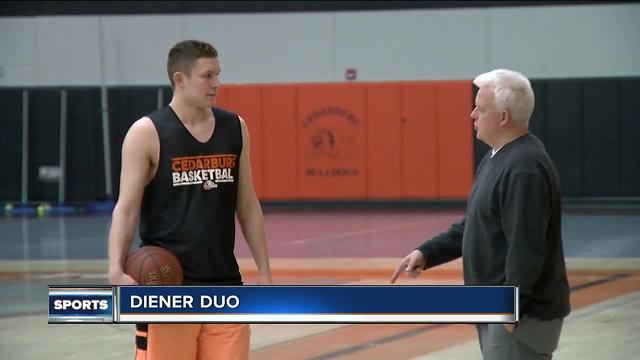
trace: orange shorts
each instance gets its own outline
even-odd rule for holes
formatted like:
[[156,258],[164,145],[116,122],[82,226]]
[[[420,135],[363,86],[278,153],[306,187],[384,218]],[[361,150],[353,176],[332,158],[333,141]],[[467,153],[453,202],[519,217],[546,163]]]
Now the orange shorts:
[[209,360],[218,359],[243,360],[248,359],[250,346],[250,327],[246,324],[151,324],[147,325],[136,324],[136,347],[135,360],[173,360],[177,359],[192,360]]

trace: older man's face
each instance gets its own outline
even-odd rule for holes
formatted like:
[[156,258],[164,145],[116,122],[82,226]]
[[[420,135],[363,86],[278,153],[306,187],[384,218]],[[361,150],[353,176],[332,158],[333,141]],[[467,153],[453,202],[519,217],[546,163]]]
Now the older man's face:
[[495,101],[495,97],[492,89],[487,87],[482,87],[479,90],[475,99],[475,105],[476,105],[471,114],[471,118],[473,119],[473,125],[476,132],[476,138],[492,146],[492,141],[496,136],[500,129],[500,120],[501,112],[498,108]]

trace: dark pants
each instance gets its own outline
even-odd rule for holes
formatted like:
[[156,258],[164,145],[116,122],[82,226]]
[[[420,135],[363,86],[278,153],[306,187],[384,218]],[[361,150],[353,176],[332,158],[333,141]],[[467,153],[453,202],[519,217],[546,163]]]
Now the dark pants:
[[485,360],[498,360],[507,359],[511,360],[530,359],[551,359],[553,353],[557,348],[562,327],[563,319],[558,319],[543,321],[532,318],[524,317],[519,323],[515,330],[511,334],[507,331],[504,324],[478,324],[477,327],[482,355]]

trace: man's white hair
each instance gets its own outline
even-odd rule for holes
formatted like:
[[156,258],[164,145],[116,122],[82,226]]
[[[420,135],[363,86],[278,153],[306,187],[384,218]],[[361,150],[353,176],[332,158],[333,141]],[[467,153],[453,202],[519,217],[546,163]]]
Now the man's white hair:
[[472,81],[478,88],[487,87],[492,89],[494,93],[497,106],[502,110],[508,109],[511,113],[513,120],[522,124],[528,126],[530,118],[533,112],[535,100],[534,93],[529,80],[523,75],[515,71],[503,69],[498,69],[479,75]]

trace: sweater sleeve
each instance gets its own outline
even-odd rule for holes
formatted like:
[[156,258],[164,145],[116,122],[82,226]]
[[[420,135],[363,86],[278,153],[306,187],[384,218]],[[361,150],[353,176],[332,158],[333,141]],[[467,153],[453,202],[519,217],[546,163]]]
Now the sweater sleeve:
[[501,200],[501,216],[503,229],[508,246],[505,263],[506,285],[512,285],[519,286],[520,300],[520,310],[524,309],[532,294],[533,288],[539,278],[545,261],[547,250],[546,235],[550,210],[551,196],[548,183],[539,175],[528,173],[520,173],[511,176],[507,181]]
[[426,261],[425,269],[433,267],[453,260],[462,256],[462,242],[466,218],[466,217],[453,224],[447,231],[425,242],[416,249],[422,252]]

